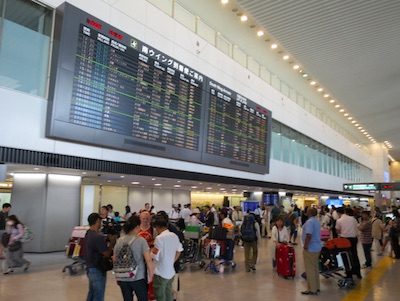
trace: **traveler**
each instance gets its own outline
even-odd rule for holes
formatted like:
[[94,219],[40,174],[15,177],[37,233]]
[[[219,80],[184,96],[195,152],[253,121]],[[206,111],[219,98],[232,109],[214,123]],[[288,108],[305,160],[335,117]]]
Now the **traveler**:
[[309,208],[307,211],[308,218],[302,228],[303,257],[304,261],[305,268],[305,272],[307,276],[307,290],[300,293],[306,295],[315,295],[319,294],[320,290],[319,265],[319,257],[322,246],[321,242],[320,235],[321,224],[316,218],[318,212],[316,208]]
[[205,205],[204,207],[205,213],[205,226],[210,228],[211,227],[214,225],[214,215],[211,211],[211,207],[209,205]]
[[283,216],[279,216],[275,221],[275,225],[273,226],[272,231],[271,238],[273,243],[272,256],[272,260],[273,268],[276,268],[276,253],[280,244],[287,244],[289,240],[289,235],[287,229],[284,225],[284,221]]
[[107,239],[109,242],[107,246],[106,236],[98,232],[102,225],[102,217],[97,213],[91,213],[88,218],[88,222],[90,227],[85,236],[85,252],[86,258],[87,276],[89,280],[89,289],[86,301],[103,301],[105,292],[106,280],[106,271],[102,270],[100,266],[100,262],[102,257],[110,258],[112,253],[113,248],[115,245],[116,239],[115,235],[108,234]]
[[[117,282],[121,290],[124,301],[132,301],[135,293],[138,301],[148,301],[148,294],[147,283],[152,281],[154,269],[150,253],[150,249],[146,240],[142,237],[138,236],[140,229],[140,218],[136,216],[132,216],[123,226],[126,235],[119,238],[114,248],[113,260],[115,264],[121,250],[124,244],[129,244],[132,253],[137,266],[137,270],[133,277],[117,278]],[[147,268],[147,274],[146,271],[146,266]]]
[[168,220],[165,216],[157,215],[156,216],[153,224],[156,229],[158,234],[155,240],[154,247],[152,250],[151,255],[154,261],[155,266],[155,270],[153,279],[155,296],[158,301],[172,301],[172,284],[175,276],[174,263],[180,256],[180,254],[183,250],[182,246],[177,235],[168,230]]
[[[383,227],[383,223],[381,219],[377,217],[380,215],[376,211],[375,216],[371,221],[372,227],[372,234],[373,242],[378,241],[379,245],[379,251],[382,247],[383,243],[383,236],[382,238],[383,233],[382,229]],[[381,256],[383,254],[380,252],[378,252],[377,256]]]
[[363,268],[372,268],[372,266],[371,249],[373,240],[372,235],[372,224],[369,217],[369,212],[367,211],[363,211],[361,215],[362,220],[360,224],[359,223],[358,228],[360,232],[360,240],[362,244],[365,257],[366,261],[364,265],[363,264]]
[[346,212],[342,206],[336,209],[339,217],[336,223],[336,231],[339,237],[347,238],[351,243],[352,271],[346,271],[346,278],[352,278],[353,273],[360,279],[362,278],[360,270],[360,264],[357,249],[358,237],[357,239],[358,228],[358,224],[356,219],[352,215],[351,217],[352,212],[352,208],[346,208]]
[[[10,215],[7,219],[6,224],[7,224],[6,228],[6,232],[10,235],[6,256],[6,261],[4,275],[7,275],[13,273],[16,267],[23,267],[24,271],[27,271],[30,265],[30,262],[23,258],[24,253],[23,250],[23,243],[20,241],[23,236],[24,232],[24,227],[22,223],[18,219],[15,215]],[[18,249],[15,250],[11,250],[11,245],[19,245]]]
[[[4,203],[2,206],[2,211],[0,211],[0,239],[5,232],[6,226],[6,221],[8,217],[9,212],[11,208],[11,205],[8,203]],[[0,259],[5,259],[5,256],[3,255],[4,247],[0,242]]]
[[[253,214],[249,214],[244,217],[243,225],[242,223],[241,228],[241,235],[243,243],[244,250],[245,266],[246,272],[250,272],[250,269],[256,271],[256,266],[258,255],[258,247],[261,243],[260,229],[259,225],[255,219]],[[249,257],[251,253],[251,258]]]

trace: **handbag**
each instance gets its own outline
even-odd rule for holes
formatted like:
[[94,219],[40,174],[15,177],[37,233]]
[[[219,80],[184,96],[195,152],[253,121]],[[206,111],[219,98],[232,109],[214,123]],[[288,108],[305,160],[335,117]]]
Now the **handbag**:
[[8,246],[11,234],[4,232],[2,235],[1,240],[1,244],[6,248]]
[[8,250],[12,252],[18,251],[21,248],[22,244],[20,241],[14,241],[14,242],[8,245]]
[[113,269],[113,263],[111,258],[106,257],[102,255],[102,256],[99,262],[99,268],[102,272],[107,273],[105,272],[109,271]]

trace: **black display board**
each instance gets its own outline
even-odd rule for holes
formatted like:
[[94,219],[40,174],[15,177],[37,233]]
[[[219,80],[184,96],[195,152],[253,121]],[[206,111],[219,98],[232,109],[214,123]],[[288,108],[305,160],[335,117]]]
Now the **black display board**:
[[69,4],[65,3],[57,12],[46,136],[151,155],[212,165],[264,174],[268,173],[269,161],[271,112],[177,60]]

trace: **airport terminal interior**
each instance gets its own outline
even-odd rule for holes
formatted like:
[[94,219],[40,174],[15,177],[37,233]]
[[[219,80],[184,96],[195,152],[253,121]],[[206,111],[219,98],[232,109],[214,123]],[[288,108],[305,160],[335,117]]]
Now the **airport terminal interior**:
[[[245,273],[243,248],[235,245],[234,261],[238,264],[233,271],[230,266],[226,266],[223,272],[213,273],[209,270],[205,271],[195,263],[186,264],[184,270],[179,273],[180,287],[177,300],[184,301],[199,301],[204,300],[217,301],[227,299],[237,301],[247,298],[254,300],[276,299],[289,300],[313,300],[317,299],[335,301],[354,301],[395,300],[397,293],[396,287],[400,270],[400,262],[387,256],[376,256],[378,248],[373,251],[373,269],[362,269],[363,280],[355,279],[355,287],[344,288],[338,287],[338,281],[342,277],[330,278],[321,277],[321,293],[316,296],[303,296],[300,292],[306,290],[306,282],[301,276],[304,270],[301,245],[295,246],[296,262],[296,276],[292,279],[286,279],[276,274],[272,267],[271,258],[271,240],[263,238],[259,251],[259,257],[256,270],[249,273]],[[54,252],[56,253],[36,254],[27,253],[25,257],[32,263],[27,272],[18,269],[11,275],[0,275],[0,293],[1,299],[8,300],[12,299],[20,301],[34,300],[49,301],[56,299],[60,301],[75,300],[85,300],[88,288],[88,281],[84,270],[79,271],[77,275],[71,275],[67,272],[62,272],[64,266],[72,263],[71,259],[66,257],[64,252]],[[122,295],[113,275],[108,272],[105,300],[122,300]],[[361,247],[358,251],[361,262],[365,261]],[[208,265],[209,260],[205,259]]]
[[[191,204],[192,208],[215,204],[217,208],[241,206],[244,211],[253,211],[258,205],[281,206],[288,212],[297,204],[298,208],[348,205],[370,211],[375,207],[389,214],[393,206],[400,207],[400,156],[399,105],[400,1],[340,1],[206,0],[0,0],[0,121],[4,128],[0,132],[0,204],[11,203],[11,211],[34,232],[34,239],[24,245],[25,257],[31,263],[28,269],[16,268],[12,274],[0,275],[0,300],[85,300],[89,282],[84,267],[71,274],[67,267],[74,260],[65,252],[74,227],[87,225],[87,217],[109,203],[123,216],[127,205],[136,213],[147,203],[168,213],[175,205]],[[343,287],[343,270],[329,276],[320,274],[321,290],[318,295],[301,295],[307,288],[304,276],[303,250],[299,235],[295,249],[295,276],[291,280],[278,275],[272,265],[272,240],[261,238],[257,270],[245,272],[243,246],[234,245],[234,266],[207,258],[200,250],[199,260],[185,263],[180,275],[179,301],[264,299],[305,300],[323,298],[334,301],[393,300],[398,297],[396,280],[400,272],[400,261],[393,258],[389,246],[381,257],[377,243],[373,245],[371,269],[361,269],[362,277]],[[104,300],[122,300],[122,295],[110,271]],[[360,242],[357,251],[362,264],[365,260]],[[213,262],[219,267],[215,270],[204,268]],[[6,270],[4,259],[0,259],[2,270]]]

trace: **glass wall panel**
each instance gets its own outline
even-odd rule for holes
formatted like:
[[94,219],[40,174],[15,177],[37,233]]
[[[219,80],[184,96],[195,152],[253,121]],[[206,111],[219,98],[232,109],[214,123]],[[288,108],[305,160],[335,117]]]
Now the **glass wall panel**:
[[[50,49],[50,36],[51,30],[52,12],[44,7],[30,1],[18,0],[1,2],[6,5],[5,10],[5,19],[0,22],[2,26],[1,30],[0,73],[0,85],[12,89],[40,96],[46,96],[46,89],[48,68],[48,64]],[[23,15],[20,11],[24,11]]]

